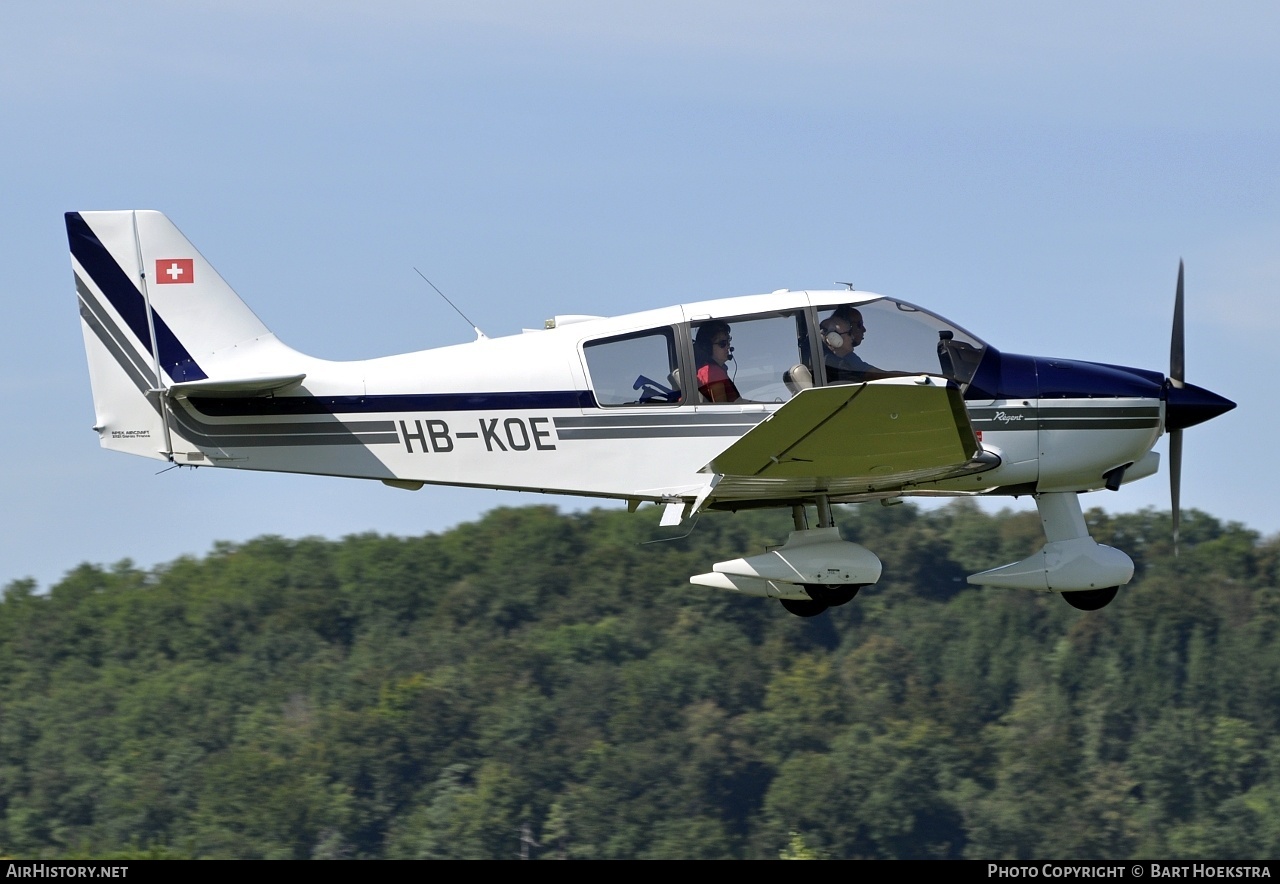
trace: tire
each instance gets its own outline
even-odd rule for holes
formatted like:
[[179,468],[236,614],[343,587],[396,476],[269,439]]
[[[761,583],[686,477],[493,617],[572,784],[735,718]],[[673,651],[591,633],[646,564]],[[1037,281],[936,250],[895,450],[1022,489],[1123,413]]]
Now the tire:
[[1061,594],[1064,600],[1074,608],[1084,611],[1094,611],[1103,608],[1113,600],[1118,592],[1119,586],[1113,586],[1099,589],[1064,592]]
[[835,607],[848,603],[857,595],[862,586],[857,584],[834,585],[804,584],[804,588],[814,600],[821,602],[830,607]]
[[794,615],[807,618],[816,616],[826,611],[829,607],[828,603],[806,599],[779,599],[780,604],[789,612]]

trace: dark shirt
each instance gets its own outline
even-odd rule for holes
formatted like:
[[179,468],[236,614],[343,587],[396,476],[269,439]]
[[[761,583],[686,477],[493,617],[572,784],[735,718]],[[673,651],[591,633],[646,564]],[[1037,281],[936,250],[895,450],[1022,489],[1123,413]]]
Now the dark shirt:
[[879,369],[861,359],[854,351],[842,357],[836,355],[828,350],[824,350],[826,375],[827,383],[855,381],[866,381],[868,373],[880,373]]

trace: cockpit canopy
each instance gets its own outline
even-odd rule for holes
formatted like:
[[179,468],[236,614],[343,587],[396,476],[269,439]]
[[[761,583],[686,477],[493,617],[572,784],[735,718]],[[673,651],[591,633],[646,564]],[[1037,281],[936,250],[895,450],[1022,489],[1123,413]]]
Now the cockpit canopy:
[[774,311],[709,316],[699,313],[692,321],[588,340],[583,345],[583,355],[597,404],[604,406],[672,406],[692,404],[782,403],[806,387],[861,382],[886,377],[923,374],[944,377],[964,387],[970,382],[988,346],[981,340],[944,319],[912,305],[888,297],[838,302],[823,300]]

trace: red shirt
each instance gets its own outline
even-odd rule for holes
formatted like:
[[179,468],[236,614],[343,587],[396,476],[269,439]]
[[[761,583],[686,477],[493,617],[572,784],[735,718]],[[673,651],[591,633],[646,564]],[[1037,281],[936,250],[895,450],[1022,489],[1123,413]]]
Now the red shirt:
[[700,392],[710,402],[734,402],[742,397],[733,382],[729,377],[724,367],[714,362],[710,362],[698,368],[697,377]]

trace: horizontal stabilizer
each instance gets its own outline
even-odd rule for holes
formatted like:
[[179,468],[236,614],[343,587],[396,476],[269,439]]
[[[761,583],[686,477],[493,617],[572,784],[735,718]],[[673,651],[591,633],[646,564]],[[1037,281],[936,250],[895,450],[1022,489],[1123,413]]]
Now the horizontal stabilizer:
[[173,383],[168,388],[168,393],[173,396],[213,396],[240,397],[259,396],[280,393],[298,386],[306,377],[305,372],[290,375],[226,379],[210,379]]

